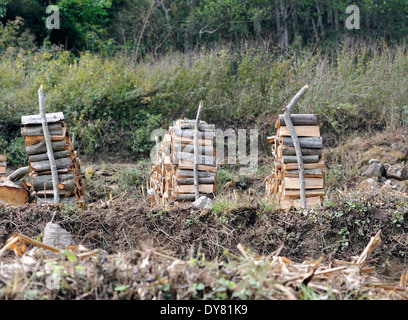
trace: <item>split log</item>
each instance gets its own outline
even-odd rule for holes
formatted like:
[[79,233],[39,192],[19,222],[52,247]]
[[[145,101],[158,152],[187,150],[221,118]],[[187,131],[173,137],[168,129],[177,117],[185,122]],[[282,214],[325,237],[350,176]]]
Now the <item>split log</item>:
[[[52,185],[52,177],[49,175],[43,175],[41,176],[32,177],[31,179],[32,185],[35,190],[46,190],[51,190],[53,186]],[[68,181],[73,181],[74,177],[74,173],[71,173],[67,174],[62,174],[58,175],[59,182],[61,183],[65,183]]]
[[[193,185],[194,183],[194,178],[178,178],[177,181],[177,185]],[[199,185],[200,184],[214,184],[215,182],[215,177],[204,177],[202,178],[198,178]]]
[[[310,169],[325,168],[325,164],[322,158],[316,163],[305,163],[304,165],[304,169]],[[298,164],[296,163],[288,163],[283,165],[286,171],[291,170],[297,170],[298,168]]]
[[[29,161],[34,162],[43,161],[48,160],[48,154],[46,153],[42,154],[40,154],[29,156]],[[64,158],[68,158],[72,155],[71,154],[69,150],[62,150],[64,151],[54,152],[54,158],[57,159]]]
[[[178,170],[177,175],[179,177],[193,177],[194,175],[194,174],[193,170]],[[199,178],[202,177],[214,177],[216,176],[216,172],[200,171],[198,173]]]
[[[216,165],[207,165],[199,164],[198,166],[198,170],[200,171],[204,171],[217,172],[217,168]],[[193,170],[193,162],[190,161],[180,160],[178,166],[181,169],[189,169]]]
[[[320,137],[320,130],[318,126],[295,126],[293,127],[298,137]],[[290,129],[286,126],[282,126],[278,131],[279,136],[291,136]]]
[[[40,135],[42,136],[26,136],[25,139],[25,145],[26,147],[34,145],[39,143],[44,140],[45,136],[44,136]],[[52,142],[57,141],[61,141],[66,139],[66,127],[64,127],[63,130],[63,134],[61,135],[53,135],[51,136],[51,140]]]
[[5,155],[1,155],[0,153],[0,162],[6,162],[7,160],[7,156]]
[[[305,189],[320,189],[324,187],[324,182],[322,178],[305,178]],[[300,183],[300,179],[298,178],[285,177],[284,180],[284,188],[287,189],[301,189]]]
[[[194,130],[190,129],[182,129],[179,127],[170,127],[170,129],[169,131],[173,134],[177,136],[184,137],[194,137]],[[209,131],[202,130],[204,131],[198,131],[198,134],[199,138],[209,140],[211,140],[215,138],[215,132],[212,130],[207,130]]]
[[21,205],[27,203],[28,203],[28,192],[23,188],[17,185],[11,181],[10,180],[6,180],[2,183],[0,183],[0,202],[5,202],[6,204],[13,205]]
[[[26,126],[21,128],[21,135],[24,136],[43,136],[44,134],[43,129],[41,125],[35,125],[33,126]],[[62,123],[52,123],[54,124],[49,124],[49,133],[52,135],[62,135],[63,131],[62,130]]]
[[[174,160],[184,160],[194,162],[194,154],[183,152],[178,152],[174,153],[175,159],[174,157],[173,162],[173,163],[177,163]],[[212,156],[208,156],[202,155],[198,157],[198,164],[211,165],[216,165],[216,158]]]
[[[33,162],[32,161],[31,166],[34,171],[47,171],[51,169],[51,166],[49,161],[48,160],[46,161]],[[62,158],[55,160],[56,170],[71,168],[73,164],[71,158]]]
[[[305,177],[321,177],[323,176],[323,172],[321,168],[313,169],[306,169],[306,167],[304,171]],[[285,174],[285,176],[290,177],[298,177],[299,175],[299,170],[287,170]]]
[[[300,137],[299,139],[300,147],[303,148],[322,148],[322,138],[320,137]],[[283,145],[293,147],[294,143],[291,137],[283,137],[282,139],[282,143]]]
[[[321,197],[325,195],[325,190],[323,189],[311,189],[305,191],[306,197],[313,197],[317,196]],[[300,196],[300,191],[298,190],[284,190],[282,195],[284,199],[285,197],[292,198],[290,197],[299,198]]]
[[[322,149],[310,148],[301,148],[302,154],[304,156],[313,155],[317,155],[321,156],[322,154]],[[284,147],[280,150],[282,150],[282,155],[286,156],[296,155],[296,151],[295,148],[291,147]]]
[[[72,197],[65,197],[61,198],[59,204],[72,205],[76,205],[76,202],[77,200],[75,196],[70,196]],[[57,203],[51,198],[37,197],[37,204],[41,205],[42,204],[53,203]]]
[[[199,130],[202,131],[215,131],[215,125],[213,124],[209,124],[201,123],[199,126]],[[194,123],[183,123],[179,124],[176,124],[176,126],[178,126],[182,129],[194,129],[195,125]]]
[[[319,160],[319,156],[317,155],[308,155],[310,156],[305,156],[301,157],[303,161],[303,163],[317,163]],[[298,163],[299,157],[295,156],[285,156],[283,157],[284,163]]]
[[[195,194],[195,190],[194,185],[178,185],[174,187],[176,193],[191,193]],[[199,192],[207,194],[208,193],[212,193],[216,191],[215,185],[201,184],[203,185],[199,185]]]
[[[45,139],[44,141],[43,139],[40,143],[26,147],[26,153],[28,156],[32,155],[45,153],[47,152]],[[65,149],[67,145],[65,140],[61,140],[63,141],[58,141],[52,142],[52,148],[54,152],[65,150]]]
[[[40,124],[42,124],[41,114],[37,114],[39,115],[34,115],[22,116],[21,119],[23,125]],[[62,112],[59,112],[55,113],[50,113],[46,114],[46,119],[47,123],[52,123],[62,121],[64,120],[64,116]]]
[[[195,201],[195,194],[193,193],[191,194],[178,194],[176,197],[175,201]],[[205,196],[209,198],[213,198],[213,195],[211,194],[206,194],[200,193],[200,197],[203,196]]]
[[[173,140],[175,143],[190,144],[194,143],[194,139],[191,137],[173,136]],[[199,145],[213,146],[214,141],[210,139],[199,139],[198,141]]]
[[[296,208],[298,210],[300,210],[302,207],[301,201],[298,199],[293,199],[287,200],[289,199],[283,199],[280,204],[280,208],[286,210],[286,209],[290,209],[292,206]],[[321,206],[321,197],[310,197],[306,198],[306,206],[310,208],[310,207],[317,206]]]
[[[173,147],[174,152],[179,152],[194,153],[194,145],[189,145],[191,144],[185,145],[181,145],[183,144],[176,143]],[[214,147],[212,146],[199,146],[198,149],[199,154],[205,155],[208,156],[213,156],[214,154]]]
[[[318,123],[317,115],[315,114],[293,114],[292,116],[291,114],[291,119],[294,126],[305,125],[317,125]],[[282,115],[279,115],[279,122],[281,126],[285,126],[284,115],[280,114]]]
[[7,162],[0,162],[0,167],[7,167]]

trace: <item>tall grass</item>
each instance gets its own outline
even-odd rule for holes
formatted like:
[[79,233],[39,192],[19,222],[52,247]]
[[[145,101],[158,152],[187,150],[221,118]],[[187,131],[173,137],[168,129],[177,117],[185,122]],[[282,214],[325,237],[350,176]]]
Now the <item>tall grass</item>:
[[27,51],[10,48],[0,56],[0,154],[3,148],[8,152],[11,144],[17,150],[15,138],[19,136],[18,127],[21,115],[37,113],[37,91],[40,84],[44,85],[47,102],[47,111],[62,111],[66,116],[71,131],[76,133],[77,148],[88,154],[101,151],[118,152],[136,157],[147,156],[151,146],[150,131],[159,127],[167,127],[174,119],[182,117],[194,118],[199,101],[204,100],[203,119],[222,127],[257,128],[261,132],[260,142],[274,131],[273,124],[282,107],[303,85],[308,84],[310,89],[296,108],[295,113],[316,113],[320,116],[322,132],[328,145],[340,144],[343,137],[360,130],[380,130],[388,126],[395,127],[408,123],[408,62],[407,47],[405,43],[392,48],[385,48],[380,44],[361,44],[357,46],[340,45],[324,53],[316,52],[306,48],[283,55],[267,47],[247,45],[235,50],[224,48],[197,51],[193,54],[170,53],[159,59],[146,59],[137,64],[131,64],[122,57],[103,58],[96,54],[84,53],[78,58],[65,51]]

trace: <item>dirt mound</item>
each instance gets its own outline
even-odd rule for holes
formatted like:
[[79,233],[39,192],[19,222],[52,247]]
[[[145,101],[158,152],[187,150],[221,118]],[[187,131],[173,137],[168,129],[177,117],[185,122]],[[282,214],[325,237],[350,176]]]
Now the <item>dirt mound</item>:
[[211,212],[203,216],[201,211],[188,208],[165,211],[149,208],[143,203],[132,200],[116,202],[110,207],[99,207],[83,212],[62,208],[41,208],[29,205],[17,208],[0,208],[0,247],[14,233],[21,233],[36,239],[40,239],[46,223],[52,220],[73,234],[75,244],[81,244],[90,249],[103,249],[110,253],[122,253],[132,250],[157,249],[170,255],[185,260],[202,253],[207,259],[226,260],[229,253],[239,255],[236,245],[241,244],[250,248],[259,255],[268,255],[282,246],[281,254],[295,261],[303,261],[307,256],[316,259],[322,254],[329,262],[335,259],[348,259],[359,254],[373,235],[381,229],[383,233],[383,243],[374,253],[378,275],[384,279],[398,280],[402,272],[406,267],[406,219],[408,210],[407,197],[400,194],[380,192],[376,193],[357,193],[339,194],[327,199],[323,207],[310,211],[307,216],[297,212],[287,212],[279,210],[265,211],[258,203],[235,208],[222,213]]

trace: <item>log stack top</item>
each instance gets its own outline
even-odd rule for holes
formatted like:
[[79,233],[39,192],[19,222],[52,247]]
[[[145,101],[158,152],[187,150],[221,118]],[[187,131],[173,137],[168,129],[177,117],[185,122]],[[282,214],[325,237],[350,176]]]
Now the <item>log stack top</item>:
[[[301,206],[300,201],[300,185],[298,161],[291,134],[286,126],[283,114],[278,116],[275,124],[276,132],[275,136],[268,137],[267,141],[272,144],[272,152],[274,159],[274,171],[271,176],[267,178],[266,189],[267,195],[277,202],[282,209],[288,209],[293,206],[299,210]],[[324,186],[324,172],[325,166],[322,154],[323,143],[320,132],[317,115],[313,114],[292,114],[291,119],[300,143],[304,165],[305,181],[306,187],[307,207],[321,204],[321,198],[325,195]]]
[[[38,115],[34,115],[22,116],[21,119],[22,125],[41,125],[42,123],[41,117],[38,113]],[[62,112],[57,112],[59,113],[50,113],[46,114],[46,117],[47,123],[53,123],[65,120]]]
[[[194,160],[194,138],[195,120],[183,119],[179,119],[174,122],[173,126],[169,126],[169,132],[165,134],[160,145],[160,148],[157,152],[157,160],[156,164],[152,166],[152,170],[150,174],[150,183],[151,187],[154,191],[155,203],[159,201],[163,204],[171,204],[178,205],[179,201],[195,201],[193,172]],[[199,150],[198,174],[199,180],[199,191],[201,195],[212,196],[215,192],[216,172],[217,170],[214,143],[215,137],[215,125],[200,121],[199,128]]]

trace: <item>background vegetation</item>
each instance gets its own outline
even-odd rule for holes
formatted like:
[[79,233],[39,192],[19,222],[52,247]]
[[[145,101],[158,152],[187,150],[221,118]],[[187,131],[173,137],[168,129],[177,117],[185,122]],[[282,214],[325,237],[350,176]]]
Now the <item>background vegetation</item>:
[[[285,103],[305,84],[310,85],[310,91],[298,106],[296,112],[311,112],[319,114],[326,145],[335,147],[345,137],[358,131],[375,130],[406,125],[408,121],[407,85],[408,57],[404,36],[407,30],[408,5],[402,0],[386,1],[292,1],[240,1],[180,0],[172,1],[122,0],[88,1],[66,0],[56,1],[61,13],[61,29],[49,31],[45,27],[45,9],[50,1],[0,1],[0,151],[10,155],[10,166],[25,163],[23,142],[19,130],[22,115],[38,112],[37,88],[44,84],[48,112],[62,111],[66,116],[71,134],[75,134],[76,148],[87,155],[104,152],[135,159],[148,156],[153,143],[150,139],[152,130],[169,125],[177,117],[194,117],[199,100],[204,100],[204,119],[221,127],[256,128],[260,130],[260,145],[264,152],[268,150],[264,138],[272,133],[275,118]],[[350,3],[360,6],[361,30],[346,30],[343,25],[347,16],[345,9]]]

